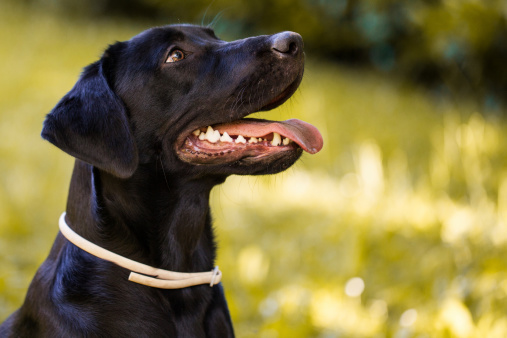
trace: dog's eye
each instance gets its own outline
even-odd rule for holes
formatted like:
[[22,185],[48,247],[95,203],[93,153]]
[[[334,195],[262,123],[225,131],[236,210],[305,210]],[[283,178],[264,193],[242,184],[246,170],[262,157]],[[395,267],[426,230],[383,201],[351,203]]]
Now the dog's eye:
[[184,59],[185,58],[185,54],[180,50],[173,50],[170,54],[166,60],[166,63],[176,62]]

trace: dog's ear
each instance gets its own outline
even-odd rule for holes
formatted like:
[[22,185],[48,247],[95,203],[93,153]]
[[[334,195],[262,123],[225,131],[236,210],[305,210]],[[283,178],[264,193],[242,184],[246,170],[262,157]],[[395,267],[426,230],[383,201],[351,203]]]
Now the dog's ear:
[[138,162],[137,148],[128,122],[126,110],[122,101],[110,87],[105,74],[112,71],[104,68],[110,63],[105,61],[108,57],[106,53],[101,60],[86,67],[75,85],[60,101],[46,117],[41,135],[45,139],[64,151],[73,156],[121,178],[129,178],[137,168]]

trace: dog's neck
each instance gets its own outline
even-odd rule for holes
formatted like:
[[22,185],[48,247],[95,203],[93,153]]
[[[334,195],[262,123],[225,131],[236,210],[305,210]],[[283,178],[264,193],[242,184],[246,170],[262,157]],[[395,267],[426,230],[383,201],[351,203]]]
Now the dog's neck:
[[[224,181],[219,179],[186,180],[179,176],[177,180],[165,174],[160,167],[141,166],[131,178],[122,180],[93,168],[77,159],[70,187],[67,212],[71,227],[78,233],[92,242],[116,253],[143,263],[169,270],[185,272],[197,272],[211,269],[214,264],[216,250],[211,225],[211,219],[209,209],[209,194],[213,186]],[[87,196],[86,205],[82,200],[82,196]]]

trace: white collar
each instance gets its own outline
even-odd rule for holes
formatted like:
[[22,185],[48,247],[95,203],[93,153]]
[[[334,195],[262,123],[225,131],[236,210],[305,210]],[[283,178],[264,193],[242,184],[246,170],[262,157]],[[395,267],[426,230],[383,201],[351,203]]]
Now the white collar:
[[61,232],[71,243],[94,256],[114,263],[126,269],[131,270],[128,280],[137,283],[157,288],[168,289],[177,289],[204,284],[208,284],[212,287],[220,282],[222,274],[217,265],[212,271],[207,272],[191,273],[174,272],[169,270],[159,269],[127,258],[107,250],[87,240],[76,233],[68,226],[65,220],[65,211],[59,219],[59,227]]

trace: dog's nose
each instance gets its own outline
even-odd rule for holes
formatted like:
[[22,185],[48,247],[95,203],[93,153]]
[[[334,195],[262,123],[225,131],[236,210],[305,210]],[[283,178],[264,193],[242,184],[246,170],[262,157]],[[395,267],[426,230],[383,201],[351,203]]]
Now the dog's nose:
[[272,47],[271,45],[272,50],[284,56],[288,56],[290,55],[294,56],[302,52],[303,48],[303,40],[300,34],[293,32],[287,31],[276,34],[272,36]]

